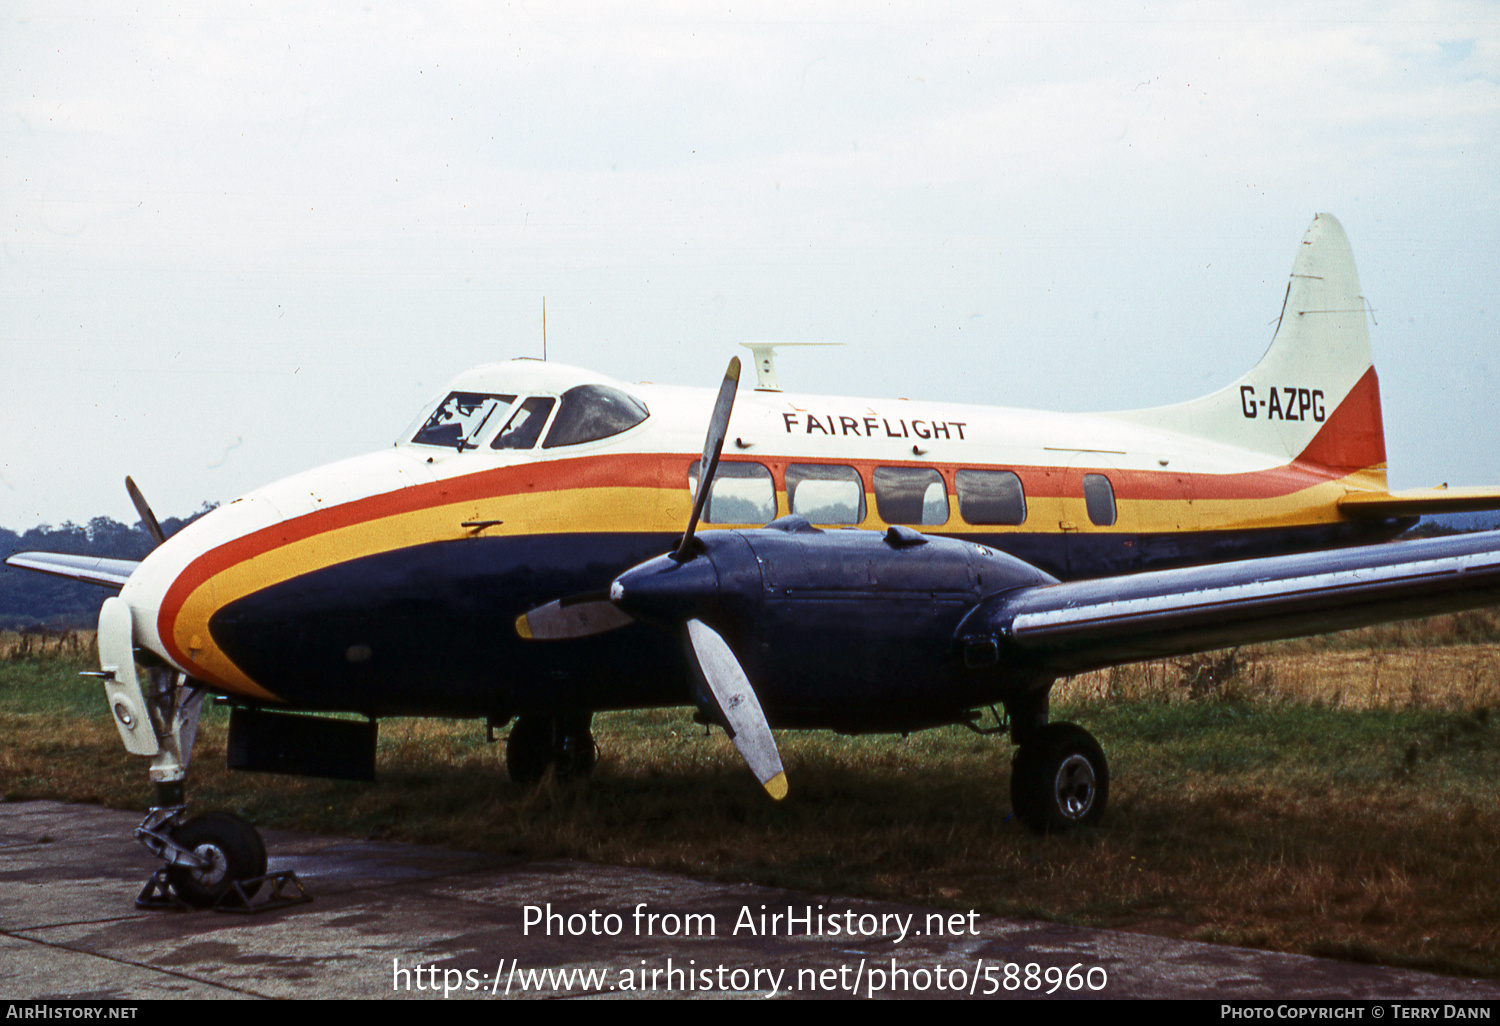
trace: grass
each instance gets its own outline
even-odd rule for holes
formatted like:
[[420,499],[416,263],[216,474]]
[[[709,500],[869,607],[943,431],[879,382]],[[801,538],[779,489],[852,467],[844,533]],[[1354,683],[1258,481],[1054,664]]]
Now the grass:
[[[205,713],[189,789],[196,809],[233,808],[265,827],[340,833],[545,857],[572,857],[843,895],[885,898],[1500,979],[1500,897],[1494,886],[1500,828],[1500,644],[1434,640],[1454,633],[1439,623],[1402,648],[1376,649],[1330,644],[1284,644],[1086,675],[1058,685],[1052,717],[1080,722],[1101,739],[1111,760],[1111,805],[1101,828],[1064,837],[1034,837],[1008,818],[1009,743],[954,728],[895,738],[784,732],[779,737],[793,795],[781,805],[765,799],[720,731],[706,737],[684,709],[598,716],[599,765],[588,781],[526,789],[507,782],[501,746],[486,745],[481,723],[406,719],[381,722],[378,783],[373,785],[231,772],[223,767],[227,717],[221,708]],[[142,809],[149,795],[143,762],[125,754],[77,651],[26,655],[0,665],[0,793],[7,801],[41,797]]]

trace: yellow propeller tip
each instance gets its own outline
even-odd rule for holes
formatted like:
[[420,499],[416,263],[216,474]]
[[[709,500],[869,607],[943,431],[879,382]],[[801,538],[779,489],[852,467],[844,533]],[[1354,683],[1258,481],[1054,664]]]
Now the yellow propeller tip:
[[521,638],[529,640],[533,637],[526,614],[522,614],[515,620],[515,628],[517,633]]
[[788,792],[788,787],[785,772],[781,771],[763,784],[768,794],[775,800],[779,801],[785,798]]

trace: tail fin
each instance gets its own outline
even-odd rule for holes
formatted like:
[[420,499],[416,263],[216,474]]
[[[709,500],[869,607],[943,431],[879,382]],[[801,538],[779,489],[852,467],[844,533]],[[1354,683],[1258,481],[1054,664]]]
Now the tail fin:
[[1359,285],[1352,252],[1342,226],[1331,214],[1317,214],[1299,244],[1276,334],[1260,362],[1242,378],[1222,390],[1191,402],[1122,414],[1124,418],[1285,459],[1320,465],[1339,471],[1373,470],[1384,487],[1385,450],[1378,383],[1372,360],[1366,317],[1366,303]]

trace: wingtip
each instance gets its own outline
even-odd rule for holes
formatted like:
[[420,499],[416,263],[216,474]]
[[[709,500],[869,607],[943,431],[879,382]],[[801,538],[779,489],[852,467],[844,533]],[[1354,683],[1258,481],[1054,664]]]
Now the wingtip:
[[785,772],[781,771],[763,784],[767,792],[774,800],[779,801],[785,798],[788,793],[788,786]]
[[523,639],[530,640],[534,637],[530,627],[527,614],[522,613],[515,621],[515,627],[516,633]]

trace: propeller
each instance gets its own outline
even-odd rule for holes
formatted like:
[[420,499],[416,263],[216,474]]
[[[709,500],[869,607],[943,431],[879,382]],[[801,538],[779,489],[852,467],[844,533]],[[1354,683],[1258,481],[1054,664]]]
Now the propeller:
[[516,631],[522,638],[530,640],[565,640],[590,636],[609,631],[634,621],[633,617],[619,609],[602,593],[595,592],[577,595],[554,601],[528,611],[516,619]]
[[772,798],[779,801],[788,793],[787,780],[775,741],[752,685],[725,639],[701,620],[691,619],[685,624],[688,643],[725,723],[728,735],[753,773]]
[[159,523],[140,490],[128,475],[125,479],[125,485],[131,499],[148,532],[159,547],[165,540],[165,535]]
[[610,630],[640,618],[681,633],[686,651],[706,687],[700,702],[716,715],[756,778],[772,798],[780,801],[789,791],[776,743],[750,680],[725,638],[699,615],[718,601],[718,576],[711,559],[698,560],[694,545],[694,533],[710,494],[727,431],[741,369],[738,357],[731,360],[714,406],[699,468],[699,483],[685,534],[675,550],[629,569],[614,581],[606,598],[595,593],[572,596],[531,609],[516,620],[516,630],[522,638],[545,640],[580,638]]
[[692,559],[691,548],[694,532],[711,490],[712,480],[717,468],[722,450],[740,376],[741,366],[739,358],[734,356],[730,363],[717,395],[699,467],[699,483],[687,529],[674,557],[679,563]]

